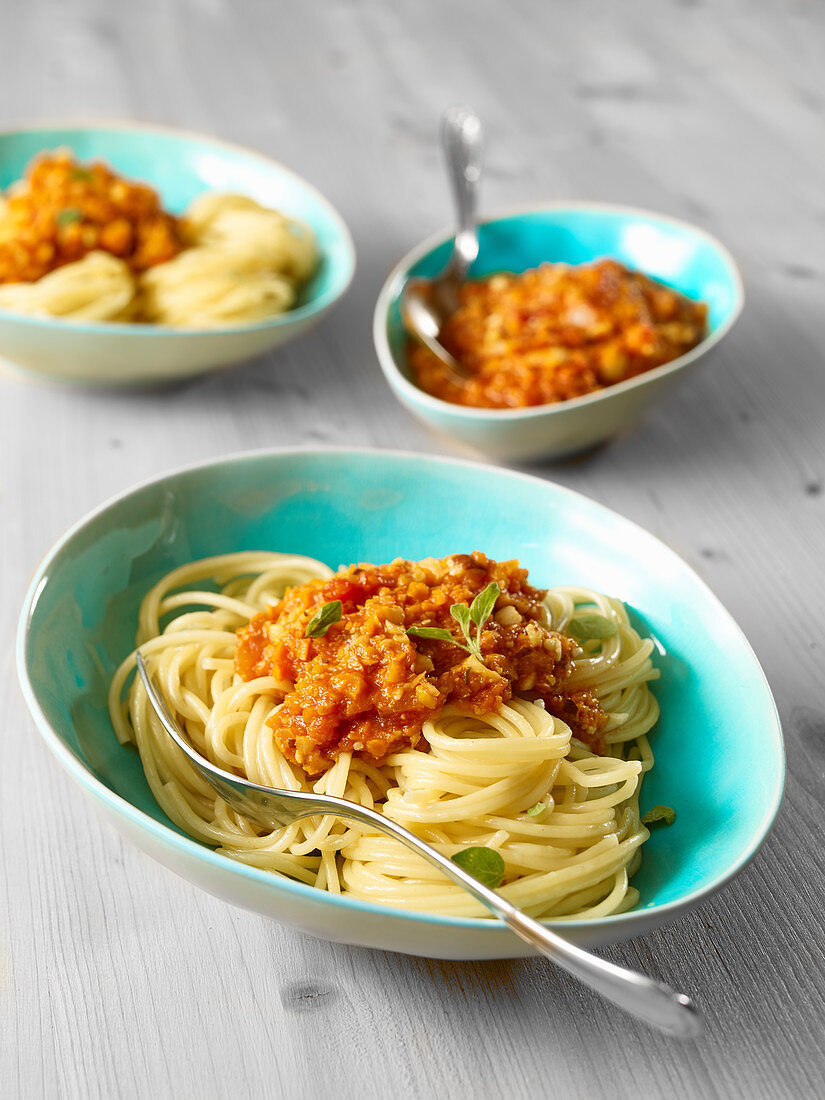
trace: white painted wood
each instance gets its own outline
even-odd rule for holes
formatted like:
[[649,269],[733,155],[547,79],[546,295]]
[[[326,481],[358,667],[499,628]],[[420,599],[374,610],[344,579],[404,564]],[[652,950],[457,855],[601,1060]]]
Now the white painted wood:
[[[822,7],[807,0],[578,2],[287,3],[229,0],[45,0],[1,6],[0,125],[67,115],[123,115],[182,125],[260,147],[314,181],[342,211],[356,235],[360,266],[351,293],[319,331],[263,361],[179,388],[143,394],[72,391],[0,378],[0,630],[7,658],[0,666],[0,1095],[12,1098],[435,1097],[816,1096],[823,1083],[825,708],[822,690],[823,548],[825,544],[825,377],[822,344],[825,267],[825,165]],[[467,964],[429,962],[315,942],[196,892],[104,830],[40,745],[17,688],[11,654],[17,612],[31,571],[54,539],[88,509],[137,480],[189,461],[251,447],[328,441],[442,450],[397,406],[382,382],[370,342],[371,309],[382,278],[403,250],[448,220],[448,195],[435,144],[436,116],[453,101],[468,101],[486,118],[490,139],[484,206],[569,196],[639,204],[694,220],[721,236],[743,264],[748,294],[747,312],[711,368],[657,410],[642,429],[582,462],[539,470],[630,515],[678,549],[710,583],[746,630],[774,688],[786,728],[790,770],[785,805],[766,849],[731,887],[676,926],[608,953],[698,994],[710,1024],[710,1036],[686,1047],[650,1034],[538,961]]]

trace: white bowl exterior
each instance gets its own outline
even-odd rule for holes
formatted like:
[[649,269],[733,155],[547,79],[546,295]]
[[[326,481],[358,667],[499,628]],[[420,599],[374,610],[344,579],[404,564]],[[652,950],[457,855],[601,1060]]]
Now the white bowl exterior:
[[[435,959],[476,960],[532,957],[538,954],[504,925],[491,924],[470,929],[465,926],[453,926],[443,917],[435,935],[432,923],[425,920],[398,922],[385,915],[363,910],[338,910],[332,923],[325,894],[319,890],[317,898],[273,891],[267,884],[238,876],[227,858],[208,863],[167,840],[163,835],[136,824],[100,799],[92,798],[98,811],[128,842],[182,878],[226,902],[323,940]],[[697,904],[696,900],[670,909],[664,922],[662,914],[637,912],[632,926],[615,919],[611,924],[547,922],[567,939],[587,949],[603,947],[641,935],[675,921]],[[85,785],[79,784],[88,796],[92,793]]]
[[689,366],[696,368],[707,361],[708,356],[684,364],[682,371],[648,376],[645,385],[611,392],[601,401],[584,404],[552,406],[552,416],[546,408],[533,415],[517,419],[504,418],[487,420],[463,418],[451,414],[449,409],[423,412],[419,403],[410,401],[407,392],[388,374],[388,380],[398,398],[415,417],[440,436],[465,447],[476,456],[481,455],[503,462],[528,462],[548,458],[560,458],[582,452],[603,443],[632,428],[661,396],[675,389],[687,375]]
[[25,327],[13,318],[0,317],[0,346],[3,358],[10,368],[48,381],[113,386],[149,385],[189,377],[249,359],[281,345],[309,330],[322,318],[324,311],[283,326],[233,330],[224,329],[211,332],[135,333],[129,329],[119,331],[114,325],[90,333],[65,322],[56,340],[53,328]]

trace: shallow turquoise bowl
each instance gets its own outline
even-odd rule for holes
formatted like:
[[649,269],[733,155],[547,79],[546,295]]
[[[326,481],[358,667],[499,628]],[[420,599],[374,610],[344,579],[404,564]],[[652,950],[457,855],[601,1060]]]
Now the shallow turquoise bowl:
[[634,425],[654,402],[701,362],[731,328],[742,308],[744,298],[741,278],[733,258],[718,241],[694,226],[657,214],[631,208],[596,204],[559,203],[508,212],[485,220],[480,227],[480,253],[469,277],[483,277],[499,271],[522,272],[549,261],[578,264],[609,256],[709,305],[709,336],[686,355],[642,375],[590,395],[556,404],[516,410],[478,409],[454,405],[423,392],[412,382],[406,355],[407,336],[401,320],[399,302],[403,286],[410,277],[433,277],[443,269],[452,249],[452,235],[439,233],[408,253],[391,273],[380,292],[374,315],[374,341],[381,367],[398,400],[438,434],[464,447],[499,460],[516,461],[563,457],[600,444]]
[[307,223],[315,230],[322,259],[318,271],[302,291],[296,308],[268,320],[224,329],[185,330],[157,325],[71,322],[67,320],[25,317],[0,309],[0,356],[22,371],[50,379],[99,385],[153,384],[210,371],[259,355],[308,331],[345,292],[354,274],[355,256],[351,236],[339,214],[314,187],[268,156],[211,138],[168,129],[126,122],[115,124],[62,124],[0,133],[0,190],[19,179],[32,158],[44,151],[68,146],[79,160],[102,159],[122,175],[150,183],[159,193],[165,209],[180,215],[192,199],[206,190],[238,192]]
[[641,892],[640,908],[624,915],[562,924],[564,934],[585,945],[600,945],[634,936],[681,916],[732,878],[758,850],[777,812],[783,788],[784,760],[779,719],[764,676],[742,632],[710,591],[676,554],[641,528],[580,495],[541,480],[473,464],[386,452],[334,450],[317,452],[259,452],[186,468],[122,494],[79,522],[60,540],[37,571],[26,600],[19,629],[19,672],[29,707],[48,746],[108,821],[140,847],[180,875],[220,897],[326,939],[441,958],[496,958],[529,954],[527,946],[494,920],[426,916],[329,894],[231,860],[181,834],[162,813],[149,791],[136,751],[118,743],[109,722],[106,699],[110,676],[133,647],[139,601],[163,573],[192,559],[230,551],[261,549],[311,554],[334,567],[354,561],[380,562],[481,549],[496,559],[519,557],[536,585],[584,584],[627,600],[638,627],[656,637],[661,678],[655,686],[663,716],[651,739],[657,763],[643,787],[642,810],[661,803],[676,807],[676,823],[652,834],[635,881]]

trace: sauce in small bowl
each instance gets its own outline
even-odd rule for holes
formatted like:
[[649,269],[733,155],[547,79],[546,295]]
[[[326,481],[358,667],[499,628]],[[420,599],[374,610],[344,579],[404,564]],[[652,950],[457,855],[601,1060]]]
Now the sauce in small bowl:
[[722,245],[700,229],[664,216],[622,207],[574,204],[555,204],[490,218],[480,226],[480,254],[470,279],[486,279],[501,272],[524,273],[548,264],[590,265],[607,257],[677,295],[681,304],[686,298],[704,327],[703,339],[685,341],[687,350],[669,361],[640,372],[634,369],[620,380],[593,379],[601,388],[575,387],[553,403],[514,407],[520,395],[510,394],[510,407],[480,407],[485,398],[457,403],[455,393],[446,394],[431,384],[429,393],[415,383],[427,380],[410,360],[409,339],[401,321],[399,298],[407,277],[432,277],[442,269],[450,252],[451,238],[443,233],[423,243],[402,259],[383,286],[375,309],[374,332],[376,350],[386,378],[399,400],[435,431],[468,448],[502,460],[528,460],[563,457],[603,442],[641,418],[660,393],[670,388],[728,332],[742,308],[742,283],[735,263]]

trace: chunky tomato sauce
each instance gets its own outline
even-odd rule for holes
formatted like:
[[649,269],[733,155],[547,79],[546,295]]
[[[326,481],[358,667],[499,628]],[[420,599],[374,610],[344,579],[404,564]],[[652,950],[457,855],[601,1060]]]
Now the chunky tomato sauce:
[[478,407],[515,408],[554,403],[585,395],[673,360],[697,345],[706,334],[707,307],[609,258],[585,265],[545,264],[521,274],[502,273],[462,285],[458,308],[446,321],[439,340],[472,375],[463,385],[426,347],[411,341],[407,352],[416,383],[427,392],[452,403]]
[[65,150],[37,157],[27,169],[26,177],[11,188],[4,199],[0,194],[0,283],[31,282],[57,268],[80,259],[92,251],[103,250],[123,259],[136,272],[172,259],[183,247],[178,220],[163,210],[157,193],[148,186],[124,179],[102,163],[80,164]]
[[[511,699],[513,693],[544,701],[548,710],[567,721],[580,738],[595,743],[605,716],[594,697],[585,691],[566,695],[564,687],[578,643],[546,627],[542,590],[533,587],[517,561],[495,562],[477,552],[415,562],[399,559],[385,566],[360,565],[288,590],[281,602],[256,616],[239,634],[235,668],[245,680],[268,675],[288,684],[282,704],[270,720],[280,751],[311,775],[321,773],[345,751],[379,762],[394,750],[419,743],[424,722],[449,702],[472,714],[489,714]],[[452,604],[470,604],[491,582],[497,582],[501,592],[479,638],[483,663],[460,647],[465,638],[450,611]],[[308,625],[320,607],[340,600],[342,615],[321,637],[305,637]],[[411,626],[448,629],[454,641],[427,639],[406,633]]]

